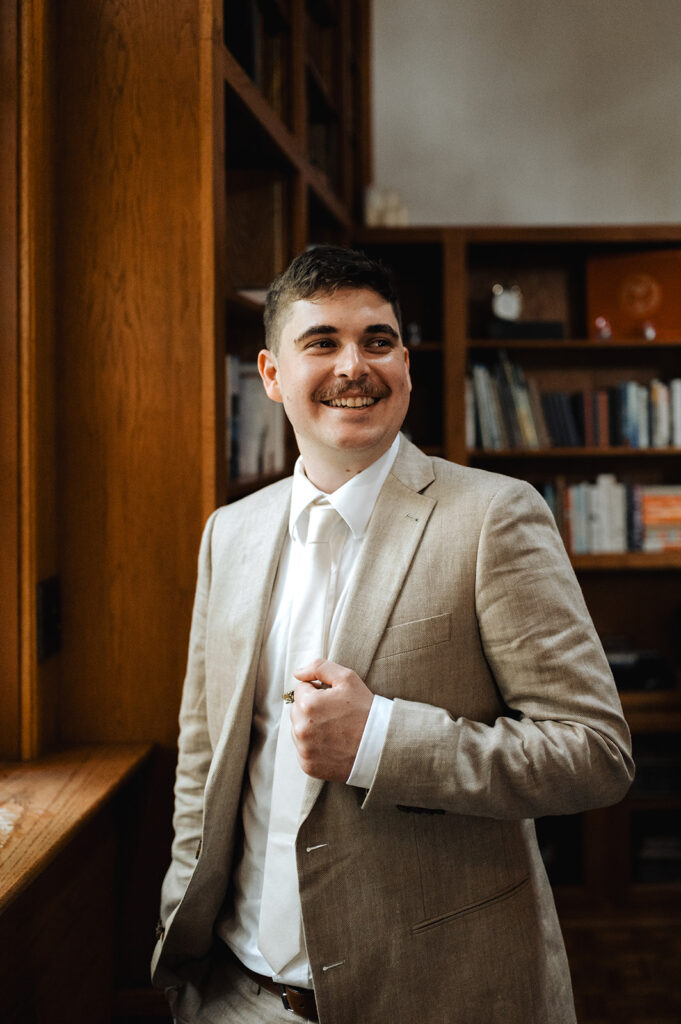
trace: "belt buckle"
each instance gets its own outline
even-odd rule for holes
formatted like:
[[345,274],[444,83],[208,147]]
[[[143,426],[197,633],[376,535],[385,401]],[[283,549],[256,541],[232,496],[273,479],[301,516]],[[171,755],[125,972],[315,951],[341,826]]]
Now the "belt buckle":
[[294,1012],[289,1002],[287,994],[287,986],[282,985],[280,994],[284,1009],[292,1013]]
[[[307,990],[298,988],[295,986],[287,986],[281,985],[281,998],[285,1010],[297,1016],[303,1017],[305,1010],[304,1002],[307,995]],[[293,1006],[289,1000],[289,992],[293,996]],[[294,998],[298,995],[300,999]]]

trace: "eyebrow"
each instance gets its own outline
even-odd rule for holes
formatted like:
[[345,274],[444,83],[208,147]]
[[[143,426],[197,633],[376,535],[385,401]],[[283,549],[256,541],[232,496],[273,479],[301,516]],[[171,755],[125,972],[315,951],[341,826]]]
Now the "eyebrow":
[[[325,336],[334,335],[339,333],[338,328],[332,325],[326,324],[318,324],[310,327],[303,332],[300,336],[295,339],[295,344],[299,344],[313,336]],[[399,341],[399,333],[389,324],[383,323],[368,325],[363,332],[368,335],[387,334]]]

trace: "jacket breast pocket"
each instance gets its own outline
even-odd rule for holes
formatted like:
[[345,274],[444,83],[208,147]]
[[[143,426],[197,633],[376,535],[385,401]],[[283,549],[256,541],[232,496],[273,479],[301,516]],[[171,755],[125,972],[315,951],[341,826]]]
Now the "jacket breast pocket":
[[375,657],[376,661],[392,657],[396,655],[448,642],[451,635],[451,613],[445,613],[435,616],[411,621],[388,627],[377,649]]
[[411,930],[412,935],[418,935],[473,913],[489,909],[518,895],[529,886],[529,875],[510,885],[489,895],[488,897],[435,916],[412,925]]

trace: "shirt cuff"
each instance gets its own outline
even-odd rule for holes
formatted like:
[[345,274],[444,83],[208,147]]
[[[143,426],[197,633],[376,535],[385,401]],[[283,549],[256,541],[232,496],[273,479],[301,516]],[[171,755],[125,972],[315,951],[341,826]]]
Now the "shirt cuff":
[[392,700],[378,695],[374,695],[369,714],[352,769],[346,784],[366,789],[370,788],[374,778],[385,741],[393,706]]

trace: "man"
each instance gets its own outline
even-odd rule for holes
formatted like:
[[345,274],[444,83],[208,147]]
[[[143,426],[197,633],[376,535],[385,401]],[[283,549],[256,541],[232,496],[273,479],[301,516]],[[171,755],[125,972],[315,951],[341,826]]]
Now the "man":
[[526,483],[427,457],[399,434],[412,388],[396,296],[386,271],[359,253],[324,245],[299,256],[271,287],[265,313],[267,347],[258,363],[268,397],[285,405],[301,454],[294,476],[213,514],[204,532],[182,708],[172,863],[164,884],[153,979],[167,990],[178,1020],[195,1024],[318,1019],[324,1024],[432,1024],[560,1024],[575,1021],[569,974],[549,884],[539,855],[532,818],[609,804],[621,798],[632,780],[630,740],[612,678],[550,513],[534,489]]

